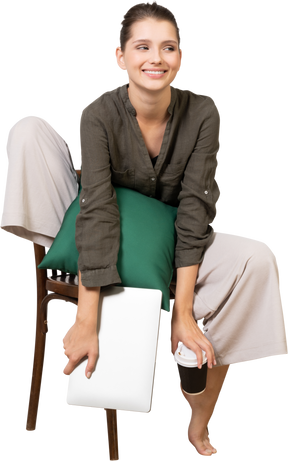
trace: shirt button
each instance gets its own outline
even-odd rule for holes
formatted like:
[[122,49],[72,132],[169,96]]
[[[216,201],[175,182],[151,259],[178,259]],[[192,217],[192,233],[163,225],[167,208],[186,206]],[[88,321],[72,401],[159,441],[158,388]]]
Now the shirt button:
[[208,192],[207,189],[206,191],[205,189],[204,194],[206,194],[207,196]]
[[85,202],[85,199],[82,199],[82,202]]
[[154,181],[155,179],[155,177],[152,177],[151,180]]

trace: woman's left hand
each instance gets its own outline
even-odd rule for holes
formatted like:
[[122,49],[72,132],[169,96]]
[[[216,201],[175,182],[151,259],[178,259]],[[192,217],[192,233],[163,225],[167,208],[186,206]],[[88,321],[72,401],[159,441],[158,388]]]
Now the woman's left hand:
[[91,319],[80,321],[76,319],[75,323],[67,332],[63,340],[64,353],[68,357],[69,361],[63,371],[63,374],[70,375],[82,358],[86,356],[88,357],[85,373],[86,377],[89,379],[95,368],[98,357],[98,337],[96,327],[95,320],[91,321]]
[[172,315],[171,330],[171,349],[173,356],[178,346],[178,342],[181,341],[185,346],[194,351],[197,356],[197,365],[200,369],[202,365],[202,350],[206,352],[208,368],[212,368],[212,364],[216,365],[215,354],[212,345],[198,326],[192,315],[192,313],[187,310],[179,312],[174,306]]

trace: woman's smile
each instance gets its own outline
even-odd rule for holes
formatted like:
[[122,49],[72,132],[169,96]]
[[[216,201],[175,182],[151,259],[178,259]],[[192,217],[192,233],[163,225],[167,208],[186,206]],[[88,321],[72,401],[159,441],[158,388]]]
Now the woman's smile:
[[142,72],[150,78],[160,78],[164,76],[167,71],[167,70],[150,69],[142,70]]

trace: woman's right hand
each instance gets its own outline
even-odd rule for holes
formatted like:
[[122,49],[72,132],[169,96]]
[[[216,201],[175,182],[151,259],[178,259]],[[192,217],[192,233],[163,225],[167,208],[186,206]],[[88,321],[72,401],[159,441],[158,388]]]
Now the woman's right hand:
[[70,375],[78,363],[84,356],[88,355],[88,362],[85,371],[86,378],[90,378],[92,373],[95,369],[96,364],[98,357],[98,337],[95,322],[87,319],[81,321],[76,318],[74,325],[69,329],[63,340],[65,355],[70,359],[64,370],[64,374]]
[[174,308],[172,313],[171,330],[171,351],[174,355],[178,345],[179,340],[188,348],[195,352],[197,359],[197,364],[198,368],[202,368],[202,350],[205,351],[207,358],[207,365],[210,369],[214,365],[216,365],[215,353],[212,345],[198,326],[192,315],[188,310],[181,313],[177,312],[177,308]]

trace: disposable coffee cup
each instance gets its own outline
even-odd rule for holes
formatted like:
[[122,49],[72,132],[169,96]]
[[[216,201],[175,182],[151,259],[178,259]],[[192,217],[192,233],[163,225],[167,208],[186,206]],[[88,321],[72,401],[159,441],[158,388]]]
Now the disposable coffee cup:
[[198,367],[197,360],[197,356],[193,351],[189,349],[181,342],[179,342],[178,347],[174,355],[175,361],[177,362],[181,383],[182,388],[184,392],[195,395],[204,392],[206,387],[207,371],[207,359],[205,351],[202,350],[202,366],[200,370]]

